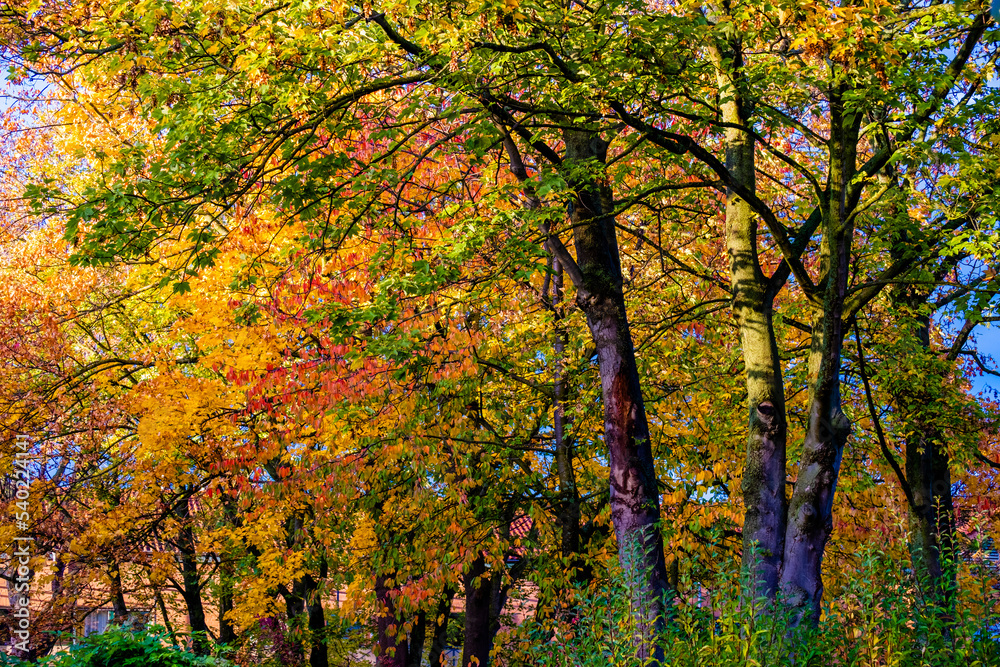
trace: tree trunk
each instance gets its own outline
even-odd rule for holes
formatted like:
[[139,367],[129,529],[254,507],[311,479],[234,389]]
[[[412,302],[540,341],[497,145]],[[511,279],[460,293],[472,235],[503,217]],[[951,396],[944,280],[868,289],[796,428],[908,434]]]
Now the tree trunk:
[[[743,593],[752,605],[760,597],[773,602],[776,596],[784,548],[787,514],[786,485],[786,438],[787,428],[783,377],[773,324],[774,291],[759,265],[757,242],[758,229],[757,214],[730,187],[727,191],[726,220],[726,239],[731,272],[732,310],[738,326],[745,371],[748,400],[748,435],[742,487],[745,510],[743,532],[743,565],[749,574],[752,590]],[[755,192],[755,140],[747,130],[751,113],[742,93],[743,57],[741,40],[735,39],[712,50],[720,92],[722,120],[729,125],[725,131],[726,165],[735,182],[750,192]]]
[[563,321],[562,303],[563,291],[563,272],[557,257],[553,262],[553,296],[551,301],[556,320],[553,373],[553,419],[556,461],[559,483],[559,496],[557,522],[560,529],[560,551],[565,562],[576,566],[574,561],[579,554],[580,543],[579,538],[581,510],[573,463],[574,453],[574,441],[567,432],[568,422],[565,412],[566,390],[564,375],[564,359],[568,336]]
[[853,226],[850,208],[857,204],[848,200],[849,185],[856,172],[856,155],[860,118],[845,114],[840,88],[830,91],[831,124],[829,148],[830,161],[826,195],[823,205],[823,232],[820,248],[820,271],[822,278],[815,295],[809,368],[810,388],[808,422],[797,478],[789,506],[784,556],[779,586],[785,603],[793,612],[793,622],[818,623],[823,590],[822,560],[826,544],[832,529],[832,509],[843,451],[851,426],[841,407],[840,380],[844,306],[847,291]]
[[434,631],[428,657],[428,667],[440,667],[442,654],[447,645],[447,631],[451,616],[451,607],[455,592],[452,588],[445,588],[439,602],[434,620]]
[[484,557],[480,555],[472,564],[469,570],[464,576],[465,600],[465,625],[462,667],[488,667],[494,633],[491,628],[491,613],[493,588]]
[[231,621],[227,618],[226,614],[233,610],[233,585],[231,567],[223,565],[220,569],[219,610],[219,642],[224,645],[231,646],[235,644],[237,638],[234,626]]
[[180,647],[177,636],[170,619],[168,611],[159,586],[151,584],[157,605],[163,618],[163,624],[174,647]]
[[913,493],[913,502],[908,509],[908,524],[910,535],[910,551],[913,568],[924,603],[945,610],[952,606],[956,582],[956,568],[946,560],[954,557],[954,515],[948,453],[935,443],[933,429],[909,437],[906,443],[906,463],[907,477]]
[[[908,521],[911,561],[923,602],[947,616],[953,603],[956,584],[956,569],[949,559],[954,559],[955,529],[949,455],[943,444],[943,434],[927,418],[903,414],[902,419],[911,433],[905,443],[906,482],[909,486]],[[920,347],[919,355],[930,356],[930,317],[922,314],[917,316],[917,340]],[[923,396],[910,396],[898,401],[900,407],[912,405],[918,410],[935,400],[930,391],[923,391],[919,384],[916,389]],[[915,310],[931,295],[925,291],[907,305]],[[960,350],[960,346],[952,350],[947,359],[952,362]]]
[[[306,594],[306,609],[308,616],[309,642],[311,647],[309,661],[310,667],[329,667],[329,654],[326,633],[326,622],[325,613],[322,602],[322,592],[318,583],[309,573],[303,576]],[[321,572],[321,576],[326,573]]]
[[127,604],[125,600],[120,569],[117,560],[112,560],[110,572],[113,616],[112,624],[117,625],[124,625],[128,620],[129,614]]
[[[618,543],[619,559],[633,595],[632,604],[637,625],[636,647],[639,657],[652,665],[660,664],[663,652],[656,639],[663,629],[672,594],[666,570],[660,520],[660,496],[656,478],[647,419],[624,296],[624,288],[614,214],[613,192],[605,174],[607,144],[595,129],[564,129],[565,156],[560,169],[575,194],[568,208],[576,259],[544,222],[541,229],[548,235],[544,245],[575,284],[577,304],[584,313],[597,351],[604,412],[604,433],[610,466],[610,499],[612,519]],[[511,172],[523,183],[528,183],[528,172],[514,141],[508,135],[504,144],[511,162]],[[532,210],[539,203],[530,185],[525,186]],[[575,535],[566,532],[567,547],[580,539],[578,527]],[[565,444],[565,435],[556,444]]]
[[410,633],[408,644],[408,656],[407,667],[421,667],[423,658],[424,646],[426,637],[427,619],[427,611],[421,611],[417,616]]
[[202,582],[197,568],[196,545],[191,520],[189,498],[185,497],[178,504],[178,513],[182,523],[178,540],[178,548],[180,552],[183,589],[182,594],[186,604],[191,635],[191,650],[197,655],[208,655],[210,651],[209,633],[202,598]]
[[194,554],[182,551],[181,557],[182,565],[183,596],[187,608],[189,624],[191,632],[191,641],[192,651],[197,655],[208,655],[210,651],[208,629],[202,598],[202,584],[197,568],[196,558]]
[[[619,559],[633,595],[637,649],[640,659],[659,663],[663,654],[657,640],[663,630],[670,594],[660,527],[660,504],[647,420],[624,297],[623,282],[616,233],[611,189],[604,174],[607,144],[594,131],[566,130],[564,134],[567,173],[575,195],[569,207],[576,253],[576,282],[578,304],[584,313],[597,350],[604,411],[605,442],[609,452],[611,513],[618,543]],[[558,257],[565,264],[568,257]]]
[[408,662],[408,647],[406,634],[403,629],[403,622],[397,615],[393,595],[398,589],[388,584],[388,578],[384,575],[377,575],[375,583],[375,591],[378,608],[378,615],[376,622],[378,653],[376,660],[376,667],[406,667]]

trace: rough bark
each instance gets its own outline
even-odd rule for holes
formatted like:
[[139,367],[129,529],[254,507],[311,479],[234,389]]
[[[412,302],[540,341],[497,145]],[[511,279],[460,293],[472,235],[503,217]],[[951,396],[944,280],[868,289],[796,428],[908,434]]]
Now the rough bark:
[[[743,357],[748,398],[748,433],[742,487],[745,510],[743,533],[743,563],[750,576],[752,590],[743,592],[752,602],[758,598],[773,601],[776,596],[784,547],[787,513],[786,484],[786,438],[787,428],[783,379],[773,322],[773,291],[759,264],[757,243],[758,227],[757,216],[746,201],[728,188],[726,207],[726,239],[731,271],[732,311],[738,326]],[[742,92],[743,54],[740,39],[733,40],[712,50],[720,91],[722,120],[729,125],[725,132],[726,166],[735,182],[750,192],[755,192],[755,140],[748,130],[752,111]]]
[[[640,658],[660,662],[662,651],[655,640],[664,626],[670,594],[660,527],[659,493],[656,479],[648,426],[625,301],[611,190],[603,171],[607,145],[596,132],[567,129],[564,133],[566,172],[575,195],[569,207],[576,258],[576,276],[571,275],[577,288],[577,303],[584,313],[597,350],[604,411],[605,443],[609,451],[611,515],[618,542],[620,562],[633,591],[633,603],[638,627],[637,650]],[[568,257],[556,255],[565,266]]]

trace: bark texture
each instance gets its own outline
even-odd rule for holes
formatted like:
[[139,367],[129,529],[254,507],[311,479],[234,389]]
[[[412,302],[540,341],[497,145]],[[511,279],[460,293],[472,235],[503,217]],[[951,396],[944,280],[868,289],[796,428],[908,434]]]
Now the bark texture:
[[[726,239],[731,271],[732,311],[738,326],[744,363],[749,407],[746,452],[742,487],[745,509],[743,532],[743,564],[749,571],[754,590],[744,592],[747,597],[774,600],[777,592],[785,539],[787,508],[786,493],[786,426],[784,384],[773,323],[774,289],[759,265],[757,244],[758,226],[757,216],[746,201],[731,188],[727,190]],[[749,129],[752,110],[743,93],[743,57],[741,41],[734,39],[728,43],[717,46],[712,53],[720,89],[722,118],[728,125],[725,132],[726,166],[736,183],[749,192],[755,192],[755,141]]]
[[640,658],[659,662],[662,652],[655,639],[664,626],[669,596],[669,585],[665,564],[662,535],[659,527],[660,507],[648,426],[625,301],[611,190],[604,173],[607,145],[596,132],[567,129],[564,133],[566,171],[575,195],[569,207],[578,271],[577,302],[584,313],[597,350],[604,411],[605,440],[610,460],[610,505],[622,567],[633,588],[633,602],[639,628],[637,647]]

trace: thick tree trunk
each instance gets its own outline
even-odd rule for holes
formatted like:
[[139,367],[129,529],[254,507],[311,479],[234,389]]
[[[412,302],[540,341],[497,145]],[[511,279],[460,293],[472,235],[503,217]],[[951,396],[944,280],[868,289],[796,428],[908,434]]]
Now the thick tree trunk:
[[584,313],[597,350],[604,409],[605,442],[609,452],[611,514],[617,538],[621,565],[632,590],[637,627],[637,648],[640,658],[659,662],[662,652],[657,640],[664,625],[670,594],[660,527],[660,504],[647,420],[624,297],[622,276],[613,211],[612,193],[603,173],[607,144],[593,131],[566,130],[564,134],[567,168],[574,172],[571,184],[576,192],[570,210],[578,272],[577,301]]
[[303,577],[306,591],[309,637],[311,647],[309,661],[310,667],[329,667],[329,654],[326,633],[326,623],[325,612],[323,607],[320,587],[311,575],[307,574]]
[[830,91],[831,123],[829,148],[830,162],[823,216],[823,234],[820,246],[820,269],[822,280],[815,295],[809,368],[810,386],[808,424],[794,490],[790,501],[780,585],[785,604],[793,611],[795,622],[818,622],[823,591],[822,562],[825,547],[832,529],[832,509],[843,451],[852,426],[841,408],[840,381],[844,307],[847,290],[853,229],[851,209],[856,203],[848,200],[849,185],[856,172],[856,154],[860,119],[845,114],[840,88]]
[[[787,514],[786,485],[786,438],[787,428],[783,379],[773,322],[774,293],[758,262],[757,217],[749,205],[730,188],[727,192],[726,237],[731,273],[733,315],[738,325],[745,370],[748,404],[748,435],[742,487],[745,510],[743,533],[743,564],[750,575],[752,590],[743,592],[752,604],[760,597],[773,602],[776,596],[784,547]],[[730,43],[712,51],[720,90],[722,118],[729,126],[725,131],[726,165],[735,182],[750,192],[755,192],[755,141],[748,129],[751,112],[741,92],[743,58],[741,41],[734,38]]]
[[376,661],[376,667],[406,667],[408,662],[408,645],[402,619],[397,616],[393,593],[399,591],[394,586],[390,586],[386,575],[377,575],[375,583],[375,591],[378,608],[378,615],[376,621],[376,627],[378,650]]
[[913,494],[913,503],[909,505],[908,522],[912,565],[924,603],[946,610],[951,607],[956,584],[956,567],[947,560],[954,557],[954,515],[948,453],[932,440],[937,435],[929,429],[908,439],[906,446],[906,465],[907,475]]

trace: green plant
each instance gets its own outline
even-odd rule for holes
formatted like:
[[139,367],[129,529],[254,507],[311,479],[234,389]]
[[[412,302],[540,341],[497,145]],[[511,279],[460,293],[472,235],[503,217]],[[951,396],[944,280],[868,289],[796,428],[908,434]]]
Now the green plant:
[[[830,600],[817,627],[794,627],[780,605],[773,607],[763,600],[749,601],[740,596],[750,574],[733,563],[719,570],[711,582],[698,582],[682,576],[672,614],[659,641],[664,653],[663,664],[672,667],[755,667],[789,665],[800,667],[987,667],[1000,665],[1000,644],[989,624],[996,621],[988,586],[969,585],[958,591],[950,614],[916,603],[917,590],[914,575],[899,563],[872,547],[859,554],[857,574]],[[570,613],[555,621],[526,628],[530,657],[522,662],[553,667],[643,667],[634,647],[635,623],[629,581],[616,574],[602,586],[575,589],[569,604]]]
[[[160,628],[154,627],[147,630],[135,631],[114,627],[102,633],[90,635],[71,647],[68,651],[45,657],[38,663],[47,667],[227,667],[232,664],[224,659],[212,656],[198,656],[171,645],[167,634]],[[26,667],[29,663],[5,656],[0,664],[22,667]]]

